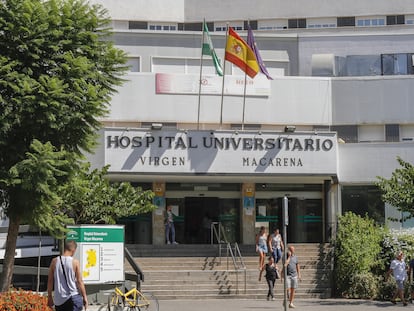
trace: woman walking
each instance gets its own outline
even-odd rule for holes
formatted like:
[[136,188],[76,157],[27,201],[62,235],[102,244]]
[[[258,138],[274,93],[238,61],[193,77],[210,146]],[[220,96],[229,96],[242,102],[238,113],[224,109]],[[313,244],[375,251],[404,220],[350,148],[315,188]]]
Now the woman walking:
[[[268,262],[265,266],[264,269],[266,272],[265,276],[268,287],[268,288],[267,300],[275,300],[274,295],[274,290],[275,280],[279,278],[279,274],[278,269],[274,261],[273,256],[269,256]],[[262,272],[261,272],[259,277],[259,281],[261,280],[261,276]]]
[[267,237],[266,230],[264,226],[261,226],[259,232],[256,236],[256,251],[259,255],[259,270],[262,271],[264,267],[264,260],[266,255],[268,251],[267,244]]

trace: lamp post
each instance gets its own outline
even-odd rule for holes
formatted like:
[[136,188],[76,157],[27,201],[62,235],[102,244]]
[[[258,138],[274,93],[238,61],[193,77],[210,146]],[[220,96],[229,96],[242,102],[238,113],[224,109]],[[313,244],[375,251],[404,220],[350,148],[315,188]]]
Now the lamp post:
[[288,210],[288,198],[286,194],[283,199],[282,210],[283,208],[283,234],[284,244],[283,259],[283,263],[284,269],[283,267],[284,287],[284,310],[286,311],[287,309],[287,271],[285,266],[287,259],[287,227],[289,223]]

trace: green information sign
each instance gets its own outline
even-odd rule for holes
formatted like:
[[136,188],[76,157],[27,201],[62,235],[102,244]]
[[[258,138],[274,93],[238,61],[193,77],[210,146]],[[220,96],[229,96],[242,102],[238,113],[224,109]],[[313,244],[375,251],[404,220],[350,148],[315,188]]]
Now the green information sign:
[[80,262],[82,276],[85,284],[119,283],[124,281],[124,226],[116,225],[81,225],[77,226],[68,226],[69,231],[66,238],[68,240],[73,240],[77,242],[78,246],[75,256]]

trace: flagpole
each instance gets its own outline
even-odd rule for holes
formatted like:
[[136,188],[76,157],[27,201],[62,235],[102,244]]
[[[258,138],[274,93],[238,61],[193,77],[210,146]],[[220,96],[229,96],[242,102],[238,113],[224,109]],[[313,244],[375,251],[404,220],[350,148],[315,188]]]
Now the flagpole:
[[223,108],[224,94],[225,76],[226,63],[225,56],[227,44],[227,39],[228,33],[229,23],[227,23],[226,26],[225,45],[224,52],[224,56],[223,73],[222,86],[221,101],[220,120],[220,129],[222,129],[223,115]]
[[[246,92],[247,76],[246,70],[245,69],[244,81],[244,85],[243,102],[243,107],[242,118],[242,122],[241,129],[244,130],[245,113],[245,108],[246,96]],[[248,20],[248,27],[250,27],[250,20]]]
[[203,50],[204,38],[205,34],[204,31],[204,27],[205,19],[203,21],[202,37],[201,44],[201,48],[200,67],[199,82],[198,101],[198,109],[197,126],[197,130],[199,130],[200,118],[200,114],[201,98],[201,94],[202,76],[203,58]]
[[243,101],[243,105],[242,120],[241,129],[244,130],[245,113],[245,109],[246,95],[247,76],[246,72],[245,71],[244,80],[244,86]]

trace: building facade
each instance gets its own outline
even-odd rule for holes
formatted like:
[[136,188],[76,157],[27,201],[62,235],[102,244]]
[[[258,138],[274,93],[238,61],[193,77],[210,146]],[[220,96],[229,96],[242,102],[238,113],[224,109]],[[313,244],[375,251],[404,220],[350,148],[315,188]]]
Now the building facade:
[[[209,237],[202,232],[205,219],[223,224],[228,240],[253,245],[257,227],[282,228],[282,201],[287,196],[289,204],[288,242],[328,242],[335,233],[337,217],[347,211],[370,215],[377,221],[396,228],[413,224],[389,222],[388,217],[399,217],[396,209],[381,202],[379,190],[374,186],[378,176],[389,177],[398,165],[396,160],[398,156],[409,162],[414,161],[414,68],[414,2],[407,0],[381,1],[348,1],[345,7],[341,1],[261,1],[253,7],[250,1],[215,1],[203,2],[192,0],[170,1],[126,1],[93,0],[108,9],[114,31],[113,39],[116,45],[128,53],[130,69],[124,84],[113,97],[109,114],[103,121],[99,147],[89,158],[95,168],[110,165],[109,178],[114,181],[129,181],[137,186],[154,191],[157,208],[153,213],[124,219],[128,243],[164,244],[164,210],[167,205],[173,205],[178,243],[209,243]],[[245,78],[243,72],[230,63],[226,62],[224,78],[217,76],[211,58],[201,55],[202,23],[205,18],[216,52],[223,61],[227,25],[232,26],[242,37],[246,37],[247,24],[251,25],[262,57],[273,79],[269,81],[262,73],[253,79]]]

